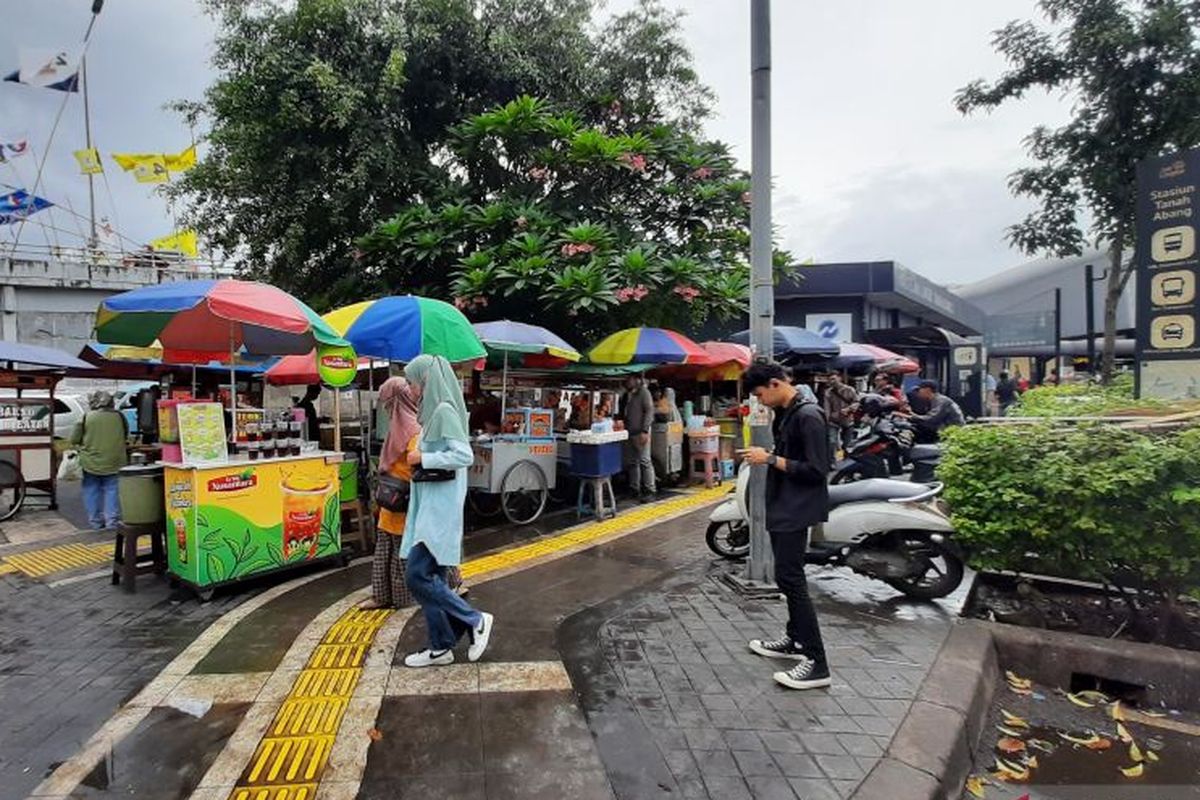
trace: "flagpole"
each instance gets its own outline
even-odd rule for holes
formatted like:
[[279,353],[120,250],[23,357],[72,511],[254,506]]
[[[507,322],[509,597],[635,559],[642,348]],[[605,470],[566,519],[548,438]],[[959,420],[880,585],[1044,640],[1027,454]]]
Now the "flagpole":
[[[83,104],[84,114],[86,147],[90,154],[93,148],[90,120],[89,85],[87,76],[86,63],[86,55],[81,60],[80,78],[82,83]],[[88,242],[89,249],[95,249],[98,245],[95,209],[94,174],[89,170],[87,176],[89,191],[89,213],[90,235]]]

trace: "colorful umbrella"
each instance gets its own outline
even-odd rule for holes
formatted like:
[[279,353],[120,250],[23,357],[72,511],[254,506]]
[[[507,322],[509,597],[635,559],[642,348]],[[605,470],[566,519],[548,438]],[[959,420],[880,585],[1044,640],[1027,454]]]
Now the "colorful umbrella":
[[97,341],[107,344],[147,347],[160,341],[165,361],[174,361],[174,352],[225,354],[241,352],[251,355],[271,356],[304,353],[321,344],[343,346],[347,343],[308,306],[280,289],[261,283],[227,279],[182,281],[141,288],[109,297],[100,304],[96,325]]
[[501,320],[492,322],[478,323],[473,326],[476,333],[489,351],[503,354],[503,368],[501,402],[501,409],[505,410],[509,362],[511,354],[517,354],[524,358],[536,359],[542,357],[551,364],[562,364],[579,361],[582,355],[554,333],[542,327],[508,320]]
[[906,374],[920,372],[920,367],[918,363],[902,355],[876,345],[868,344],[851,343],[842,346],[856,352],[871,356],[874,361],[875,368],[885,372]]
[[678,332],[657,328],[631,328],[614,333],[595,346],[588,354],[589,361],[599,364],[712,364],[711,357],[702,347]]
[[428,298],[406,295],[385,297],[340,308],[325,315],[324,319],[350,343],[358,354],[391,361],[408,363],[421,354],[441,355],[452,363],[473,361],[486,356],[486,350],[465,316],[451,304]]
[[697,376],[697,380],[720,381],[729,381],[738,380],[743,372],[749,367],[753,360],[752,352],[748,346],[724,342],[707,341],[701,345],[709,355],[713,362],[713,366],[702,368]]

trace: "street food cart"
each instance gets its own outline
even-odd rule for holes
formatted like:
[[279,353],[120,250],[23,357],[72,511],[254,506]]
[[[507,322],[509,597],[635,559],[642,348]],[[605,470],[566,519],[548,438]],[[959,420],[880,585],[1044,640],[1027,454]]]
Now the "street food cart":
[[[537,520],[544,510],[549,492],[556,487],[558,461],[556,441],[553,437],[538,439],[512,434],[502,434],[494,437],[481,436],[473,438],[472,445],[476,458],[468,473],[468,487],[472,492],[496,496],[499,500],[499,507],[509,521],[515,524],[529,524]],[[477,501],[473,503],[479,511],[486,505]]]
[[259,575],[321,561],[342,559],[339,465],[342,454],[316,451],[293,455],[291,446],[271,448],[271,456],[227,455],[223,414],[219,403],[184,403],[176,406],[182,455],[180,461],[164,462],[164,497],[166,509],[168,570],[171,576],[205,596],[215,588]]

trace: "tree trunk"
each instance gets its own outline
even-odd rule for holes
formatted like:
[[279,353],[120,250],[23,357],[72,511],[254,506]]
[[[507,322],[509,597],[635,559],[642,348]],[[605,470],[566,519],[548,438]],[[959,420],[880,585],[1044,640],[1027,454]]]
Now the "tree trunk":
[[1123,272],[1123,230],[1120,230],[1110,250],[1110,261],[1104,311],[1104,335],[1102,357],[1101,383],[1106,386],[1111,384],[1115,371],[1115,343],[1118,307],[1127,279]]

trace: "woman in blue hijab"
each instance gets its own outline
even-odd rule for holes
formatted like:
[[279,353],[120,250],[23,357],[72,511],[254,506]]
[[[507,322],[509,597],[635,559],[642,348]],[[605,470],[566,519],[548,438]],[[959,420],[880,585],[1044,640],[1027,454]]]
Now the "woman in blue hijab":
[[493,615],[476,610],[450,588],[446,579],[446,569],[461,564],[464,503],[467,491],[467,469],[475,460],[468,436],[468,417],[459,382],[447,360],[440,356],[421,355],[405,367],[405,376],[418,395],[421,433],[417,449],[408,452],[407,459],[414,469],[408,513],[399,557],[406,560],[405,581],[422,608],[428,628],[429,647],[405,657],[405,665],[415,668],[449,665],[454,661],[453,649],[464,634],[469,634],[468,660],[475,663],[487,648],[494,621]]

